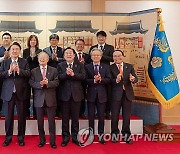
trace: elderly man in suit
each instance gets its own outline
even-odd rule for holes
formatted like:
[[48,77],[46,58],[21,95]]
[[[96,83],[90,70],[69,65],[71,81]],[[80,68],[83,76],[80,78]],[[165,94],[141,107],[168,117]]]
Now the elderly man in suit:
[[112,99],[113,99],[112,103],[112,107],[111,114],[112,112],[111,128],[112,138],[112,142],[116,143],[118,138],[119,131],[118,127],[119,115],[121,107],[122,107],[122,115],[123,119],[122,130],[121,132],[126,143],[128,144],[132,144],[133,142],[130,138],[131,133],[130,130],[130,125],[131,105],[133,98],[134,100],[134,95],[132,85],[131,83],[136,83],[138,80],[133,67],[132,65],[124,62],[123,61],[124,53],[120,50],[116,50],[113,54],[113,58],[115,63],[110,66],[110,68],[112,76]]
[[69,47],[64,50],[64,59],[67,60],[63,62],[58,65],[58,76],[61,83],[59,93],[59,99],[61,99],[62,103],[62,132],[63,140],[61,144],[63,147],[67,145],[70,139],[69,124],[70,115],[72,120],[71,126],[72,142],[78,145],[80,145],[79,140],[78,142],[77,136],[79,129],[79,119],[78,121],[81,102],[84,98],[82,83],[82,82],[85,78],[85,72],[83,64],[78,61],[74,61],[75,55],[75,50]]
[[39,67],[35,68],[31,71],[31,78],[29,82],[31,86],[34,90],[34,105],[36,109],[38,126],[38,129],[40,137],[40,141],[38,145],[38,147],[42,147],[44,146],[46,142],[44,128],[44,110],[46,110],[48,119],[49,126],[50,140],[50,144],[52,148],[56,148],[55,137],[56,134],[55,129],[55,113],[57,104],[56,101],[56,88],[59,84],[58,78],[57,75],[57,69],[47,65],[49,58],[49,57],[46,52],[42,52],[38,54]]
[[[101,63],[106,63],[104,64],[110,65],[110,62],[113,62],[113,56],[114,48],[113,46],[106,43],[106,41],[107,35],[105,31],[100,31],[99,32],[98,31],[96,35],[98,43],[98,44],[95,45],[90,48],[89,52],[92,52],[90,51],[94,48],[99,48],[97,49],[102,50],[103,54],[101,59]],[[111,87],[109,84],[108,89],[108,101],[106,103],[106,107],[105,111],[106,115],[106,119],[110,119],[111,117],[110,118],[111,102]]]
[[0,78],[3,78],[3,83],[1,97],[4,102],[5,110],[5,124],[6,138],[4,142],[3,141],[3,146],[8,146],[12,141],[13,132],[14,114],[14,110],[15,104],[17,109],[18,123],[18,138],[19,146],[24,146],[25,127],[26,123],[25,109],[25,105],[24,102],[26,98],[26,91],[28,83],[26,79],[30,77],[30,72],[28,64],[26,60],[22,58],[19,57],[21,51],[21,47],[19,43],[15,42],[10,46],[10,58],[3,61],[0,68]]
[[89,123],[89,127],[93,128],[94,131],[94,124],[95,110],[95,106],[97,107],[98,121],[98,129],[99,139],[100,143],[105,144],[105,141],[103,137],[104,131],[104,116],[105,108],[107,100],[107,85],[111,83],[110,82],[111,78],[109,65],[105,64],[100,62],[101,59],[103,54],[101,50],[97,48],[93,48],[90,54],[93,62],[85,66],[86,74],[86,79],[88,87],[87,89],[88,115]]

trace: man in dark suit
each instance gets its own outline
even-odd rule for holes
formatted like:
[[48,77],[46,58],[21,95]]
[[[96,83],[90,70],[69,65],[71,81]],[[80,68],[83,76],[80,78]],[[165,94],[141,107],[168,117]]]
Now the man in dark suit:
[[57,68],[58,63],[62,62],[63,60],[63,50],[62,48],[58,46],[59,40],[59,36],[56,34],[51,34],[49,38],[50,46],[42,50],[45,52],[49,55],[49,60],[48,65],[53,67]]
[[24,100],[26,99],[26,93],[25,91],[27,87],[27,79],[30,75],[30,72],[28,64],[26,60],[22,58],[19,57],[21,49],[21,47],[18,42],[14,42],[10,47],[10,58],[3,61],[0,70],[0,77],[3,78],[3,84],[2,88],[3,90],[1,94],[1,98],[3,99],[5,108],[5,124],[6,138],[4,142],[3,141],[3,146],[8,146],[12,141],[13,132],[14,112],[14,107],[16,104],[18,119],[18,138],[19,144],[20,146],[24,146],[25,126],[26,125],[25,108]]
[[[75,56],[75,60],[79,61],[80,62],[83,64],[84,64],[84,66],[90,63],[91,63],[92,59],[91,61],[90,55],[83,52],[84,48],[85,42],[83,39],[79,39],[75,41],[75,49],[76,53]],[[86,119],[85,112],[86,102],[85,98],[86,98],[86,91],[87,85],[85,81],[82,81],[83,89],[84,93],[84,97],[85,97],[82,101],[81,104],[80,112],[80,116],[81,118]]]
[[120,50],[116,50],[113,54],[113,58],[115,63],[110,66],[110,68],[112,76],[112,109],[111,111],[112,115],[111,124],[112,142],[116,143],[117,141],[117,137],[119,133],[118,124],[120,110],[122,106],[122,115],[123,119],[122,130],[121,132],[126,143],[131,144],[134,142],[130,139],[131,132],[130,131],[130,125],[131,105],[133,98],[134,100],[134,96],[133,89],[131,83],[136,83],[138,80],[133,67],[132,65],[124,62],[123,61],[124,53]]
[[5,32],[2,36],[2,46],[0,48],[0,63],[5,59],[9,58],[9,51],[8,53],[9,49],[9,48],[12,42],[12,38],[11,34],[10,34],[6,32],[6,34]]
[[34,90],[34,105],[36,109],[38,125],[38,129],[40,137],[40,141],[38,145],[38,147],[42,147],[45,145],[46,141],[45,137],[44,124],[44,110],[48,111],[47,112],[49,126],[50,138],[50,144],[52,148],[56,148],[55,137],[56,134],[55,129],[55,113],[57,104],[56,99],[56,88],[59,84],[58,78],[57,75],[57,69],[47,65],[49,58],[49,56],[44,52],[40,52],[38,56],[39,65],[41,65],[38,67],[33,69],[31,72],[32,73],[31,78],[29,82],[31,86]]
[[94,131],[94,125],[95,109],[95,105],[97,108],[98,120],[98,133],[100,137],[99,138],[100,143],[105,144],[105,141],[103,137],[104,131],[104,116],[105,108],[107,100],[107,85],[110,84],[111,77],[110,72],[109,65],[102,63],[100,61],[103,54],[102,51],[97,48],[93,48],[91,52],[91,58],[93,62],[92,63],[85,66],[86,72],[86,79],[88,87],[87,89],[88,115],[89,123],[89,127],[91,127]]
[[75,54],[75,50],[69,47],[64,50],[64,59],[67,60],[59,64],[58,65],[58,77],[60,81],[60,86],[59,95],[58,93],[59,98],[62,102],[62,132],[63,140],[61,144],[63,147],[67,145],[70,139],[69,124],[69,120],[71,115],[72,122],[71,125],[72,142],[78,145],[80,145],[79,140],[78,142],[77,136],[79,129],[79,119],[78,121],[81,102],[84,98],[83,91],[82,82],[85,78],[85,72],[83,64],[78,61],[74,61]]
[[[58,35],[56,34],[51,34],[49,38],[50,46],[42,50],[45,52],[49,55],[49,58],[48,65],[53,67],[57,68],[58,63],[60,63],[64,61],[63,56],[63,50],[62,48],[58,46],[59,40],[60,39]],[[57,96],[57,98],[57,103],[56,116],[61,117],[62,115],[62,106],[61,108],[62,104],[60,100],[59,101]],[[58,90],[59,88],[57,87],[56,93],[56,97],[58,94]]]
[[[110,62],[113,62],[113,58],[112,55],[113,57],[114,48],[113,46],[106,43],[106,41],[107,35],[105,31],[99,31],[96,35],[98,43],[98,44],[95,45],[90,48],[89,53],[93,48],[97,48],[103,51],[103,55],[101,59],[101,63],[106,63],[104,64],[110,65]],[[106,107],[105,111],[106,115],[106,119],[110,119],[111,102],[111,86],[108,86],[108,101],[106,103]]]
[[[9,48],[12,42],[12,38],[11,34],[10,34],[6,32],[6,34],[5,32],[2,36],[2,46],[0,48],[0,64],[1,66],[2,61],[8,58],[9,58]],[[0,95],[1,93],[3,80],[1,78],[0,81]],[[1,99],[0,99],[0,113],[2,109],[3,100]],[[1,117],[1,112],[0,115]]]

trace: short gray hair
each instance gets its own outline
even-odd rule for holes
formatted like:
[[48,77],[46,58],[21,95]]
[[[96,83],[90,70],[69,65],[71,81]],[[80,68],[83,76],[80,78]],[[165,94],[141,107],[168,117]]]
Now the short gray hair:
[[96,50],[98,50],[100,52],[101,56],[103,55],[103,51],[95,47],[96,48],[93,48],[90,52],[91,57],[92,55],[92,53]]
[[42,51],[38,54],[38,59],[40,55],[45,54],[49,60],[49,56],[46,52]]

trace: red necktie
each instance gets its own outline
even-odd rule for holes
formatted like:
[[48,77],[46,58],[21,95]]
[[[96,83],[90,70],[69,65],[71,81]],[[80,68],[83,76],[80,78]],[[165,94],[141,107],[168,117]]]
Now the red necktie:
[[81,61],[82,59],[82,54],[80,53],[78,53],[78,57],[79,55],[78,60]]

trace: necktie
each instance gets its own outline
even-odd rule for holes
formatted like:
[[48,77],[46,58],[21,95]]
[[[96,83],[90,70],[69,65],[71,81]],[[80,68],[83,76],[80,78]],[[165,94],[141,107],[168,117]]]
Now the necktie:
[[93,65],[95,66],[94,70],[94,74],[97,75],[98,75],[98,71],[99,73],[98,68],[99,65]]
[[44,80],[46,76],[46,68],[44,66],[42,69],[42,76]]
[[82,59],[82,54],[80,53],[78,53],[78,57],[79,55],[78,60],[81,61]]
[[103,52],[103,47],[104,46],[100,45],[100,48]]
[[[17,63],[14,59],[13,64],[13,66],[17,65]],[[13,70],[13,74],[15,78],[15,70]]]
[[56,53],[56,49],[54,47],[53,49],[53,53],[55,54]]
[[72,69],[72,64],[69,64],[69,68]]

